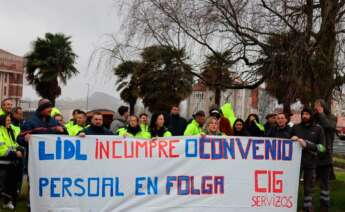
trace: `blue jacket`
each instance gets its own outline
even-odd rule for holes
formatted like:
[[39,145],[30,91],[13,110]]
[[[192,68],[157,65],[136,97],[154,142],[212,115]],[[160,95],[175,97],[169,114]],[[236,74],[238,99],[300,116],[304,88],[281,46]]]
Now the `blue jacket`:
[[[68,134],[66,129],[62,126],[54,119],[50,116],[46,117],[41,116],[37,111],[32,117],[31,119],[25,122],[24,123],[22,127],[18,142],[22,145],[27,145],[24,138],[26,134]],[[59,126],[63,127],[65,131],[63,133],[57,132],[55,128],[57,128],[55,127]]]

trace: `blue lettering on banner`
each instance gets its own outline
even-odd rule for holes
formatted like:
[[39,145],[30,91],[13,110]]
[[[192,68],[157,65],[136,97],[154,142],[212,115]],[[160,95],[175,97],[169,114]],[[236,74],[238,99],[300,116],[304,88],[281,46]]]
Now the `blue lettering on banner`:
[[74,141],[72,141],[65,139],[63,142],[60,137],[57,137],[57,139],[55,145],[55,151],[48,153],[46,146],[47,141],[38,141],[39,160],[69,160],[73,159],[78,160],[87,160],[87,155],[81,153],[81,142],[79,139]]

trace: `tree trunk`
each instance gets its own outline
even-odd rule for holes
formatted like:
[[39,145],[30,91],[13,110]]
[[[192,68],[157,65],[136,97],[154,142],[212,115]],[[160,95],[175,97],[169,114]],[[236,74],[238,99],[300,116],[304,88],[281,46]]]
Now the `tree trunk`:
[[135,111],[136,100],[135,102],[131,102],[130,105],[130,115],[134,115]]
[[219,107],[220,107],[221,99],[221,90],[217,88],[215,90],[215,104]]
[[283,105],[283,113],[287,115],[288,117],[286,118],[289,118],[292,114],[291,110],[291,106],[290,102],[284,102]]

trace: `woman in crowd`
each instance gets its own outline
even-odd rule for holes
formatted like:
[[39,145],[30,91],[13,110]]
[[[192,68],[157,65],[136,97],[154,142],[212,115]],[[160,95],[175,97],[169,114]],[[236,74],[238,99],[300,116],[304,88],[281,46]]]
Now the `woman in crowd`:
[[165,125],[165,117],[163,113],[156,113],[158,114],[153,114],[151,119],[150,128],[151,137],[168,137],[172,136],[172,134]]
[[245,127],[248,132],[250,136],[259,137],[265,136],[264,135],[264,128],[262,124],[260,124],[258,115],[256,114],[250,114],[245,122]]
[[119,136],[128,137],[142,138],[147,139],[151,138],[151,136],[149,132],[143,131],[142,130],[139,124],[138,116],[132,115],[129,117],[129,123],[126,127],[118,129],[118,131],[117,131]]
[[220,136],[224,134],[220,131],[219,126],[219,122],[216,117],[212,116],[210,116],[206,121],[206,123],[204,127],[203,132],[202,134],[207,135],[215,135]]
[[235,120],[233,127],[233,135],[236,136],[249,136],[249,134],[245,128],[245,122],[241,119],[239,118]]
[[5,170],[4,184],[2,185],[4,188],[1,194],[4,198],[4,203],[3,208],[11,209],[15,209],[17,197],[17,186],[21,179],[22,175],[22,164],[21,160],[23,159],[24,153],[24,148],[20,146],[16,141],[19,132],[15,132],[11,126],[11,119],[10,114],[4,115],[0,116],[0,159],[1,163],[0,167],[1,170]]

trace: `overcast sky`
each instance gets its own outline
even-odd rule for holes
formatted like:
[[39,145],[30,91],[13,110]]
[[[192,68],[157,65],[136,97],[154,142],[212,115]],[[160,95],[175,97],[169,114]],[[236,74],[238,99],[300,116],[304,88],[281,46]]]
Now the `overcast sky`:
[[[87,91],[87,83],[90,83],[90,95],[94,92],[101,91],[116,96],[114,84],[115,80],[109,70],[95,70],[96,66],[88,67],[89,59],[92,52],[106,40],[105,34],[118,32],[119,25],[120,25],[115,7],[114,0],[8,0],[1,1],[0,12],[0,24],[1,28],[0,39],[0,48],[21,56],[25,55],[31,48],[31,42],[38,37],[43,37],[46,32],[56,33],[61,32],[72,37],[73,47],[78,57],[76,66],[80,72],[78,76],[69,81],[66,87],[63,87],[61,98],[65,99],[72,98],[86,97]],[[31,86],[25,85],[23,95],[24,98],[38,98]],[[95,76],[95,72],[102,73]]]

